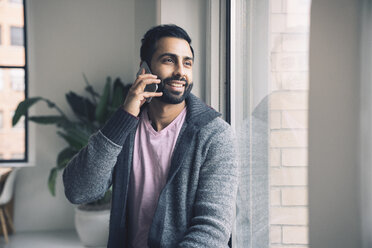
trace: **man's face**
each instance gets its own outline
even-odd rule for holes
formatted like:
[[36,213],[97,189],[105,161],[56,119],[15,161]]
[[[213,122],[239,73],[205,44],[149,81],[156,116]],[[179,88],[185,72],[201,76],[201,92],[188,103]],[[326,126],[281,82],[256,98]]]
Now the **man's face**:
[[165,37],[158,40],[155,53],[153,54],[150,67],[153,74],[157,75],[162,81],[159,85],[158,91],[163,92],[163,96],[159,98],[161,101],[172,104],[177,104],[183,102],[185,98],[189,95],[193,85],[192,78],[193,57],[190,46],[186,40],[172,37]]

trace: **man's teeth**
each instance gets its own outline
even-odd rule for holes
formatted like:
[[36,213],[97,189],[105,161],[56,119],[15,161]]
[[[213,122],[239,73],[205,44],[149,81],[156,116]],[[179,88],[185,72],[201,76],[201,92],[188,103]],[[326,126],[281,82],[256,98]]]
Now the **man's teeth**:
[[183,84],[179,83],[172,83],[169,85],[176,87],[183,87]]

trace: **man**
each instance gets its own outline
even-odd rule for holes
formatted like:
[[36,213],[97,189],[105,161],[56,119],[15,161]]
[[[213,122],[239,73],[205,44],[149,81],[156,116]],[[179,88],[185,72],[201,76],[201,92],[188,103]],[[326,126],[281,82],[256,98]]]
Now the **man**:
[[[192,74],[194,55],[189,35],[180,27],[173,25],[155,26],[147,32],[142,40],[141,53],[141,63],[147,62],[152,74],[142,71],[133,84],[124,103],[100,131],[90,137],[89,144],[76,155],[66,168],[63,174],[66,196],[72,203],[80,204],[99,199],[112,184],[113,193],[110,222],[110,231],[108,247],[227,247],[234,217],[235,196],[237,189],[237,165],[235,161],[234,146],[230,126],[219,117],[218,113],[189,92],[193,87]],[[159,84],[158,92],[143,91],[148,84]],[[145,104],[147,98],[152,98],[151,103]]]

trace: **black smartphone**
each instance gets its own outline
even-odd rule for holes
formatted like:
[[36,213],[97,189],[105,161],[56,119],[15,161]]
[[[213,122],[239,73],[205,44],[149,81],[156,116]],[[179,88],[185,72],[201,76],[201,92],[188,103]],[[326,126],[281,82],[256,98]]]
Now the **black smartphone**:
[[[147,63],[146,62],[142,62],[139,70],[136,76],[138,77],[141,73],[143,68],[144,70],[145,68],[145,74],[152,74],[150,69]],[[158,88],[158,85],[154,83],[155,84],[151,84],[147,85],[146,86],[144,90],[148,92],[156,92]],[[149,103],[152,99],[152,97],[150,97],[145,100]]]

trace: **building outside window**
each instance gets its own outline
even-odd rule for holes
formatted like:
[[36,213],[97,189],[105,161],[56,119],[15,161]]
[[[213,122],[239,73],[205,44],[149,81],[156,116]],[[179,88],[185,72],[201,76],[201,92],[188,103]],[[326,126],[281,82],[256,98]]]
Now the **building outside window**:
[[11,159],[16,160],[18,160],[23,159],[24,155],[23,153],[13,153],[15,154],[11,154]]
[[3,70],[4,69],[0,69],[0,91],[3,89],[4,85]]
[[11,28],[10,26],[11,40],[11,45],[14,46],[23,46],[24,44],[24,40],[23,36],[24,32],[22,27],[16,27],[12,26]]
[[[23,115],[15,126],[12,126],[13,129],[15,129],[23,131],[25,126],[25,119]],[[13,118],[15,112],[13,110],[11,113],[11,117]]]
[[10,3],[23,4],[23,1],[21,0],[8,0]]
[[[19,103],[27,97],[27,72],[25,38],[26,38],[24,26],[24,13],[25,9],[22,1],[8,0],[2,0],[0,7],[0,13],[7,13],[7,15],[0,15],[1,38],[0,55],[0,108],[2,127],[0,133],[0,153],[2,156],[0,159],[0,164],[12,162],[27,162],[27,149],[26,145],[27,133],[27,121],[24,117],[15,128],[12,127],[12,118],[15,110]],[[15,157],[13,154],[17,154]]]
[[24,91],[25,89],[25,81],[24,83],[25,77],[25,73],[23,69],[11,69],[10,72],[10,76],[11,86],[12,90],[17,91]]
[[0,111],[0,129],[4,128],[3,127],[3,113],[4,112]]

